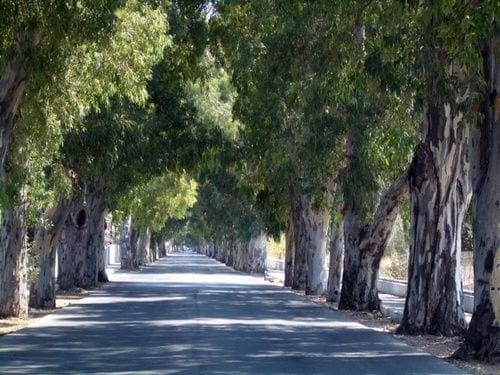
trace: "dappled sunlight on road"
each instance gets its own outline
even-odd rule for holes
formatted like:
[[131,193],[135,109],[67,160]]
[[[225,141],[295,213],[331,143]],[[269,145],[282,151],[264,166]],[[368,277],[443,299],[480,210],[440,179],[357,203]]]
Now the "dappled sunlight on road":
[[303,327],[314,328],[340,328],[361,329],[365,329],[367,328],[358,323],[351,322],[321,321],[317,322],[296,320],[274,319],[235,319],[213,318],[197,318],[193,319],[161,320],[150,322],[151,324],[159,326],[173,326],[177,327],[182,326],[198,325],[205,326],[217,326],[226,327],[235,325],[244,326],[259,326],[271,330],[285,328],[299,328]]
[[256,277],[236,272],[205,257],[186,254],[178,254],[166,258],[140,272],[114,272],[112,284],[73,305],[41,319],[33,326],[0,339],[0,373],[16,373],[37,374],[41,373],[192,374],[256,374],[348,374],[363,373],[400,374],[409,369],[415,374],[456,374],[458,370],[430,356],[414,352],[404,344],[349,320],[342,315],[313,303],[307,299]]

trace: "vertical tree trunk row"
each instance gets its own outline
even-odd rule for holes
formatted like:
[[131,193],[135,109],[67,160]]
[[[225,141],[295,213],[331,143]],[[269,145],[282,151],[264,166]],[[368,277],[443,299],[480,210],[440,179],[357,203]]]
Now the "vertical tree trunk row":
[[139,259],[137,263],[141,266],[145,266],[153,262],[151,248],[151,232],[149,228],[146,228],[145,232],[138,235],[138,240],[137,245]]
[[39,258],[39,273],[38,278],[32,285],[30,291],[30,306],[38,308],[48,308],[52,309],[56,307],[56,281],[55,277],[56,263],[56,251],[58,242],[69,214],[70,203],[70,199],[61,199],[56,206],[48,210],[44,215],[36,231],[34,242],[34,250]]
[[348,205],[345,211],[344,221],[345,249],[345,255],[341,294],[339,304],[339,309],[365,310],[378,310],[380,303],[378,296],[378,280],[380,263],[399,211],[400,201],[407,196],[408,189],[407,180],[408,173],[404,172],[397,178],[381,198],[371,223],[361,228],[359,222],[359,214],[355,204]]
[[248,244],[247,253],[247,265],[245,268],[245,272],[254,273],[258,273],[262,274],[266,271],[267,251],[267,237],[266,232],[262,231],[251,238]]
[[[104,283],[109,281],[106,269],[105,248],[105,217],[106,201],[104,195],[93,195],[88,198],[89,214],[89,220],[87,244],[87,250],[90,258],[96,257],[96,282],[100,282]],[[89,263],[93,264],[92,258]]]
[[293,274],[292,289],[299,290],[305,290],[306,286],[307,272],[307,267],[306,248],[300,245],[306,240],[303,238],[306,234],[303,232],[304,228],[300,223],[301,221],[302,203],[293,186],[290,186],[291,215],[293,224],[294,257],[293,264],[294,265]]
[[462,347],[455,353],[455,357],[464,359],[473,358],[500,363],[500,188],[500,52],[498,46],[498,38],[495,34],[492,39],[488,42],[483,52],[484,66],[487,94],[483,107],[484,120],[473,129],[473,144],[475,148],[473,152],[474,166],[473,186],[474,192],[472,204],[473,213],[474,251],[474,311]]
[[339,302],[340,298],[343,266],[344,248],[344,228],[343,219],[340,221],[332,224],[330,232],[329,263],[329,270],[326,297],[327,302]]
[[267,236],[265,232],[261,231],[250,239],[246,244],[239,240],[235,234],[230,234],[227,239],[218,244],[214,242],[199,247],[199,252],[215,259],[237,270],[249,273],[265,273],[267,254]]
[[0,317],[27,317],[28,311],[28,294],[27,271],[27,255],[25,211],[25,205],[22,204],[12,210],[4,210],[2,213],[2,225],[0,243]]
[[29,79],[28,75],[23,71],[22,62],[20,58],[13,60],[7,67],[0,79],[0,181],[6,181],[6,175],[5,166],[8,154],[13,138],[13,133],[18,117],[18,108],[22,101],[23,96],[25,92],[27,82]]
[[121,269],[125,269],[132,270],[139,268],[138,247],[138,232],[135,227],[132,219],[133,218],[129,217],[122,222],[120,229],[120,243],[121,265]]
[[422,332],[450,335],[460,334],[464,332],[466,325],[461,296],[462,291],[460,269],[461,237],[463,221],[472,193],[467,180],[470,163],[467,150],[468,127],[462,123],[462,114],[448,104],[441,106],[428,105],[424,121],[425,135],[415,154],[409,173],[411,221],[409,269],[408,289],[401,331],[413,333]]
[[103,282],[107,281],[104,256],[104,215],[106,204],[104,197],[98,194],[87,196],[87,203],[80,197],[73,197],[70,207],[70,211],[59,243],[59,274],[58,279],[61,290],[70,290],[76,288],[95,288],[99,281]]
[[293,228],[294,228],[292,219],[290,214],[289,224],[286,231],[285,238],[285,258],[284,281],[284,287],[291,287],[293,282],[294,274],[293,276],[294,266],[294,262],[295,246]]
[[327,233],[330,220],[330,213],[328,208],[314,209],[310,198],[303,196],[301,199],[301,205],[299,235],[297,241],[297,248],[301,248],[306,255],[306,269],[305,292],[309,295],[318,295],[323,294],[326,290],[327,283],[326,258],[326,251]]

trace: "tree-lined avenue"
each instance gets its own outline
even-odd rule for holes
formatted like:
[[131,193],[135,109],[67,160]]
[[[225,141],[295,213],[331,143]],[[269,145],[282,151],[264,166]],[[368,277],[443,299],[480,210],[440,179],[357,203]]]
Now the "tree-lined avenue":
[[0,373],[41,374],[45,373],[186,374],[353,374],[459,374],[462,372],[443,361],[423,353],[416,353],[409,347],[386,334],[380,333],[348,320],[341,313],[329,310],[283,288],[270,284],[259,277],[242,274],[203,256],[183,253],[170,255],[141,271],[118,271],[111,276],[113,282],[73,305],[41,319],[31,326],[16,333],[0,338]]

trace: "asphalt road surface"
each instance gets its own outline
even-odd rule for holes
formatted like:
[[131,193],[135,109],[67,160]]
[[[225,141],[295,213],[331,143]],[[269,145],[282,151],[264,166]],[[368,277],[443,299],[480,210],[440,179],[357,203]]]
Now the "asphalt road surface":
[[102,290],[96,291],[76,304],[40,319],[36,324],[15,333],[0,338],[0,374],[14,373],[25,374],[86,374],[90,373],[137,374],[412,374],[462,374],[460,370],[434,357],[420,353],[382,333],[371,330],[357,323],[347,320],[342,315],[256,277],[244,275],[203,256],[191,254],[174,254],[139,272],[115,272],[112,283]]

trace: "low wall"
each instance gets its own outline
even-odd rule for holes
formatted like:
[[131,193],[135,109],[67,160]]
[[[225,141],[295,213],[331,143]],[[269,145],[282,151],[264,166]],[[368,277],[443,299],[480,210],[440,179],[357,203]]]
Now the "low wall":
[[121,259],[120,258],[120,249],[118,244],[111,244],[107,246],[108,257],[107,255],[107,264],[109,264],[120,263]]
[[282,260],[276,259],[270,259],[268,258],[266,262],[266,269],[271,270],[285,271],[284,270],[284,263],[286,263]]
[[[381,278],[378,283],[378,288],[380,293],[382,293],[404,298],[406,297],[407,283],[403,281],[389,279],[385,279]],[[474,294],[467,292],[463,292],[462,302],[464,306],[464,311],[468,313],[472,313],[474,308]],[[267,269],[272,270],[284,271],[284,261],[276,259],[267,259]]]
[[[379,279],[378,286],[379,292],[386,294],[402,297],[406,297],[407,283],[403,281],[387,279]],[[462,296],[462,301],[464,308],[464,312],[472,313],[474,308],[474,295],[468,292],[464,292]]]

